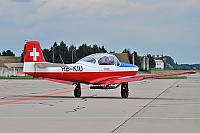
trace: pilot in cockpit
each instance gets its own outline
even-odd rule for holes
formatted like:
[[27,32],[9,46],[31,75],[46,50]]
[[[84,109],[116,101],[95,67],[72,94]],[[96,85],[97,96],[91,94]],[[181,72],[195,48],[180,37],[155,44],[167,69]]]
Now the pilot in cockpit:
[[112,65],[112,63],[111,63],[109,58],[107,57],[106,56],[106,61],[107,65]]
[[113,65],[114,63],[114,61],[112,61],[112,57],[109,57],[105,56],[101,58],[100,58],[98,62],[99,62],[99,65]]

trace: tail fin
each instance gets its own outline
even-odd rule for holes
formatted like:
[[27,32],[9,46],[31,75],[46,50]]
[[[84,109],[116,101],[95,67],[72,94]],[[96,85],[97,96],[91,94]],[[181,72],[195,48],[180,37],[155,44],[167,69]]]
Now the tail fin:
[[27,41],[25,46],[24,55],[25,55],[24,58],[24,62],[23,71],[24,73],[34,77],[37,77],[36,73],[38,70],[37,65],[36,67],[36,63],[41,62],[46,62],[43,54],[42,50],[38,41]]
[[41,44],[37,41],[27,41],[25,47],[25,53],[24,62],[46,62],[41,48],[40,45]]

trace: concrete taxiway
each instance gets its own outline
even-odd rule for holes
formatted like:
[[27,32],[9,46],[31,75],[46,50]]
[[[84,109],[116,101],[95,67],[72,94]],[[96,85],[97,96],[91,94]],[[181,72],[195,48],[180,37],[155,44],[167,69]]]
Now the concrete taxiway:
[[186,133],[190,132],[195,133],[199,133],[200,129],[200,73],[194,75],[190,75],[187,79],[151,79],[138,82],[129,83],[130,94],[128,99],[122,99],[120,95],[120,89],[112,90],[89,90],[89,86],[82,85],[83,89],[81,98],[73,98],[73,92],[74,86],[65,85],[42,80],[0,80],[0,132],[4,133],[21,132],[36,133],[43,132],[53,133],[57,132],[62,133],[71,132],[69,133],[81,132],[110,133],[108,132],[119,133],[131,133],[129,132],[150,133]]

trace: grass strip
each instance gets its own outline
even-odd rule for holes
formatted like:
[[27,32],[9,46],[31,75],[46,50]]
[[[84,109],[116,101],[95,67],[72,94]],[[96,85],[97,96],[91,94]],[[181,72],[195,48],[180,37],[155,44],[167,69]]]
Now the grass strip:
[[35,79],[31,76],[12,76],[4,77],[6,76],[1,76],[0,79]]
[[187,79],[187,76],[168,76],[164,77],[159,77],[155,79]]

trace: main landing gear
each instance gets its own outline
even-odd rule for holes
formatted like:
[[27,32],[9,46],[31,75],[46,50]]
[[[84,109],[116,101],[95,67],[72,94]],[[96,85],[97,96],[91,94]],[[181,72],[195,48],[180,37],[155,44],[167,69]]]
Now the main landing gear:
[[75,97],[80,97],[81,95],[81,88],[80,83],[76,83],[75,85],[74,94]]
[[[129,95],[128,82],[123,82],[125,83],[121,83],[121,97],[124,98],[128,98]],[[80,83],[76,83],[75,85],[74,94],[75,97],[80,97],[81,95],[81,87]]]
[[128,98],[129,95],[128,82],[124,82],[126,83],[122,83],[121,86],[121,97],[124,98]]

